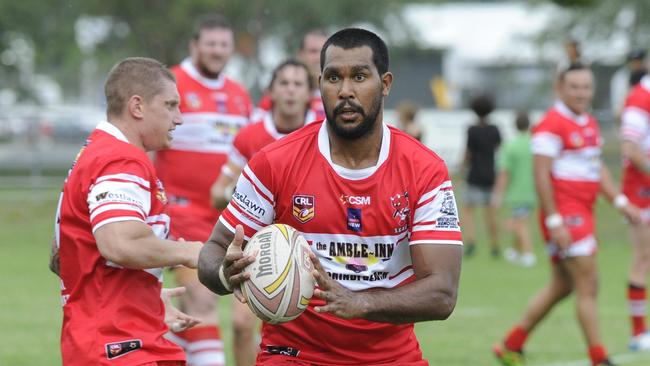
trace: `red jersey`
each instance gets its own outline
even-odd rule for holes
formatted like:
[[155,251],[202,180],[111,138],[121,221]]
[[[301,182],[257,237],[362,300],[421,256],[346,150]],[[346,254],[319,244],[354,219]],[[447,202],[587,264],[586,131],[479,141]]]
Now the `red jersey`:
[[158,237],[164,238],[168,235],[169,217],[162,212],[166,200],[163,186],[156,177],[154,169],[146,154],[127,140],[118,128],[107,122],[102,122],[90,136],[85,147],[81,151],[66,180],[57,210],[55,236],[59,251],[62,286],[63,320],[61,343],[63,365],[138,365],[159,360],[185,360],[182,349],[162,337],[168,330],[164,322],[164,306],[160,296],[162,281],[162,269],[133,270],[124,268],[103,258],[98,249],[93,233],[107,223],[133,220],[147,223]]
[[[274,222],[291,225],[302,233],[330,276],[344,286],[355,291],[376,288],[393,288],[412,281],[415,277],[409,249],[410,245],[462,244],[454,195],[445,164],[437,155],[401,131],[385,125],[377,166],[356,170],[348,169],[335,164],[331,161],[328,131],[325,122],[315,122],[259,151],[243,170],[229,205],[220,218],[221,222],[232,231],[237,224],[243,224],[246,240],[263,227]],[[315,313],[313,306],[322,305],[323,301],[313,298],[305,314],[290,322],[278,325],[264,324],[258,363],[271,358],[286,357],[319,364],[425,364],[411,324],[397,325],[357,319],[345,320],[332,315]]]
[[206,241],[219,214],[210,204],[210,189],[226,160],[237,132],[248,123],[253,108],[249,95],[241,85],[223,75],[216,79],[208,79],[201,76],[189,59],[171,69],[176,76],[177,85],[181,100],[180,107],[183,123],[175,129],[171,148],[157,153],[155,165],[160,178],[165,184],[170,198],[169,213],[173,220],[171,231],[172,237],[182,237],[187,240]]
[[[309,123],[323,120],[326,118],[324,106],[321,97],[320,89],[316,89],[312,92],[312,96],[310,102],[310,110],[313,114],[314,118],[305,122]],[[262,118],[264,114],[270,113],[272,108],[273,104],[271,97],[269,93],[265,93],[260,100],[257,106],[256,111],[256,119]]]
[[[633,88],[626,100],[622,116],[621,135],[621,139],[637,143],[646,156],[650,157],[650,76],[644,76],[640,82]],[[624,164],[623,185],[623,191],[633,203],[643,208],[650,208],[650,176],[645,172],[639,170],[627,160]]]
[[586,113],[579,116],[575,115],[565,104],[558,102],[543,118],[540,123],[533,128],[532,143],[532,150],[533,154],[548,156],[554,158],[551,173],[554,195],[556,203],[567,200],[579,202],[590,207],[594,203],[599,191],[601,172],[601,163],[600,159],[602,142],[598,123],[594,117]]
[[[261,121],[244,127],[237,135],[234,140],[232,149],[228,157],[230,161],[242,169],[253,156],[257,152],[267,145],[287,135],[277,131],[271,112],[263,116]],[[314,112],[308,111],[305,120],[305,125],[313,120]]]
[[563,102],[558,102],[533,129],[532,142],[532,153],[553,158],[551,173],[554,201],[558,212],[562,217],[572,237],[572,244],[569,249],[562,251],[551,241],[550,234],[544,223],[547,213],[540,211],[541,228],[548,245],[548,251],[555,262],[564,257],[592,255],[597,251],[593,213],[593,205],[600,190],[601,168],[601,147],[603,143],[596,118],[588,114],[576,115]]

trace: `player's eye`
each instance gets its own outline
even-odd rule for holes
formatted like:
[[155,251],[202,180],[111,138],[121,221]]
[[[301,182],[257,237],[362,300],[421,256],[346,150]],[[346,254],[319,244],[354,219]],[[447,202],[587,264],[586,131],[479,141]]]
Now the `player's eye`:
[[356,74],[354,78],[356,82],[357,81],[360,82],[365,80],[366,78],[366,76],[362,74]]
[[335,75],[333,74],[328,76],[328,81],[333,82],[338,82],[340,79],[338,75]]

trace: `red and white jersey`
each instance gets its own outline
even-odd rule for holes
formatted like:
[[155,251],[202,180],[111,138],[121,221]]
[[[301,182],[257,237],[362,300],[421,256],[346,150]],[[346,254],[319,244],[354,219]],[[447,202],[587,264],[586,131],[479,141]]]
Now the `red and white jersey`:
[[575,115],[563,102],[557,102],[553,108],[548,111],[539,124],[533,128],[532,143],[532,153],[554,158],[551,171],[555,202],[560,202],[566,200],[577,201],[590,206],[595,200],[599,191],[599,187],[601,176],[601,162],[600,158],[602,143],[598,124],[595,118],[589,114]]
[[169,217],[162,212],[166,201],[164,190],[147,155],[129,142],[118,128],[107,122],[101,122],[79,154],[64,185],[58,207],[55,228],[55,239],[59,249],[63,310],[64,315],[61,340],[63,365],[137,365],[158,360],[185,360],[184,353],[179,347],[162,337],[168,330],[164,322],[164,306],[160,298],[162,279],[162,269],[133,270],[124,268],[105,259],[99,252],[93,233],[103,225],[121,221],[138,221],[146,223],[159,238],[166,238],[169,228]]
[[[253,156],[257,152],[267,145],[287,135],[278,131],[274,122],[272,113],[266,113],[260,122],[254,123],[243,128],[237,135],[234,140],[232,149],[229,155],[229,161],[233,163],[242,169]],[[314,113],[309,110],[305,117],[305,124],[314,121]]]
[[[415,280],[409,245],[462,244],[456,205],[451,183],[445,163],[434,153],[406,134],[384,124],[382,143],[376,166],[358,170],[347,169],[332,162],[326,122],[317,122],[308,125],[259,151],[243,170],[229,205],[219,220],[233,232],[237,224],[243,225],[247,240],[259,229],[274,222],[292,225],[303,234],[325,269],[334,280],[354,291],[376,288],[393,288]],[[346,320],[327,314],[317,314],[312,306],[323,305],[322,301],[314,298],[306,312],[295,320],[281,325],[263,324],[262,358],[281,353],[288,347],[299,359],[320,364],[371,364],[421,360],[421,353],[411,324],[396,325],[357,319]]]
[[[313,113],[313,119],[307,120],[307,123],[324,120],[326,118],[324,106],[322,101],[321,94],[319,89],[315,89],[312,93],[312,96],[310,102],[310,112]],[[265,93],[260,100],[255,110],[255,119],[261,119],[265,114],[269,114],[273,106],[273,102],[269,93]]]
[[[157,153],[155,165],[160,179],[164,182],[170,197],[170,214],[174,219],[174,226],[191,226],[192,222],[180,222],[185,218],[195,219],[201,217],[213,223],[218,218],[218,211],[210,207],[210,189],[226,160],[234,139],[239,130],[248,124],[253,107],[247,91],[239,84],[223,75],[216,79],[208,79],[202,76],[189,59],[171,69],[177,80],[177,85],[181,100],[180,109],[182,114],[183,124],[176,127],[171,148]],[[210,232],[209,227],[204,238],[184,237],[188,240],[206,240]],[[189,212],[183,210],[177,213],[174,206],[189,208]]]
[[[626,100],[625,107],[622,114],[621,139],[637,143],[645,154],[650,158],[650,76],[645,75],[642,79],[631,91]],[[636,204],[645,207],[650,206],[650,176],[639,170],[627,160],[624,164],[623,190],[628,197]]]

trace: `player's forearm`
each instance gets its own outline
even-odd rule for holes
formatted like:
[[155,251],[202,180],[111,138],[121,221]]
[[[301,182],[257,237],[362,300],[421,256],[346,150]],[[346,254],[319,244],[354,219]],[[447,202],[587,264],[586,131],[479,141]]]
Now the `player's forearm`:
[[372,321],[399,324],[436,320],[444,320],[448,318],[455,308],[457,297],[457,282],[452,279],[450,274],[436,273],[398,288],[375,290],[370,290],[359,293],[362,297],[365,310],[363,318]]
[[199,255],[198,270],[198,276],[201,283],[216,294],[223,295],[231,293],[232,292],[225,288],[219,277],[219,271],[224,259],[225,254],[226,252],[222,246],[211,241],[208,241],[203,247]]
[[180,265],[186,265],[192,261],[191,257],[193,253],[190,247],[180,242],[159,239],[153,233],[149,236],[119,241],[112,249],[102,252],[102,256],[109,260],[126,268],[135,269],[141,269],[156,268]]
[[612,179],[608,169],[602,164],[601,170],[601,174],[600,189],[601,193],[605,196],[607,200],[611,203],[613,202],[615,198],[619,193],[619,191]]
[[60,277],[60,264],[59,251],[57,246],[53,243],[51,251],[50,258],[49,269],[55,274]]
[[540,204],[544,215],[550,215],[556,212],[556,207],[553,195],[553,189],[551,179],[550,170],[544,169],[539,169],[535,168],[535,180],[536,188]]
[[638,170],[645,173],[650,175],[650,160],[646,156],[638,144],[631,141],[622,141],[622,152],[624,157]]

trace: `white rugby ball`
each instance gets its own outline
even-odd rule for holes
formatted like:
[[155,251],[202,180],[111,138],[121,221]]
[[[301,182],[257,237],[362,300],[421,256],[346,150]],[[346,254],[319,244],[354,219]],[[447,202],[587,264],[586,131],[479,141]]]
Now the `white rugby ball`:
[[309,245],[302,235],[291,226],[283,224],[272,224],[260,230],[249,240],[244,249],[244,254],[248,254],[258,251],[255,261],[243,270],[250,273],[250,279],[241,284],[241,290],[246,298],[249,308],[262,320],[272,324],[282,323],[295,319],[306,309],[313,294],[315,283],[312,273],[313,267],[309,257],[310,249]]

